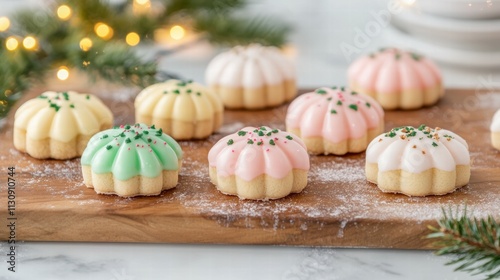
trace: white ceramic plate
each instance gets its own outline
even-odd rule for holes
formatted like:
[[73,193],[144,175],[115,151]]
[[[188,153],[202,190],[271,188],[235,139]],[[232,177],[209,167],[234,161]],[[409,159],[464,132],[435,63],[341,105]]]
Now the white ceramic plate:
[[470,51],[451,48],[434,44],[432,41],[426,41],[407,34],[393,27],[388,27],[385,34],[387,43],[393,46],[408,50],[412,50],[422,54],[438,62],[463,68],[482,69],[500,69],[500,50],[488,52],[484,51]]
[[500,0],[417,0],[413,5],[422,11],[422,12],[439,16],[460,19],[487,19],[500,18]]
[[482,20],[463,20],[438,17],[423,13],[417,13],[414,9],[410,9],[393,16],[391,23],[399,28],[412,35],[430,40],[437,44],[458,49],[480,51],[493,51],[500,50],[500,19]]

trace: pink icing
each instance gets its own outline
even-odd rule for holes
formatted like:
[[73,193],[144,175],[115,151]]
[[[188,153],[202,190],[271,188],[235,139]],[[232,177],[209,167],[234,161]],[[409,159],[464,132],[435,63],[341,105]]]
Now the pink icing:
[[291,104],[287,112],[286,121],[287,129],[300,129],[301,133],[301,137],[323,137],[334,143],[338,143],[348,139],[355,139],[360,138],[366,134],[368,129],[376,128],[383,121],[384,113],[380,105],[372,98],[366,95],[354,93],[348,90],[343,91],[338,89],[331,89],[326,87],[318,89],[314,92],[304,94],[295,99]]
[[[209,152],[208,157],[210,167],[216,167],[218,176],[226,177],[235,175],[246,181],[250,181],[261,175],[266,174],[274,178],[280,179],[286,176],[294,169],[309,170],[310,166],[309,161],[309,157],[305,145],[301,139],[293,134],[265,127],[258,128],[254,127],[245,127],[237,132],[223,138],[216,143]],[[259,131],[265,135],[259,135]],[[268,137],[267,133],[271,133]]]
[[427,88],[435,86],[441,83],[441,75],[439,70],[433,62],[425,58],[411,53],[396,49],[387,49],[378,53],[362,57],[352,63],[348,70],[348,75],[349,81],[367,90],[385,94],[396,94],[404,90],[411,89],[421,90]]

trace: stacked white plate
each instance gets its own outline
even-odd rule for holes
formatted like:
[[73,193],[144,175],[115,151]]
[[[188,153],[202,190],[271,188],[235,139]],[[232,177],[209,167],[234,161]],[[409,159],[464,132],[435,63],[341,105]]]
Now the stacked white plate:
[[409,9],[405,9],[397,14],[393,14],[391,22],[392,27],[388,32],[390,40],[398,46],[415,50],[434,59],[448,64],[479,68],[500,68],[500,0],[416,0]]

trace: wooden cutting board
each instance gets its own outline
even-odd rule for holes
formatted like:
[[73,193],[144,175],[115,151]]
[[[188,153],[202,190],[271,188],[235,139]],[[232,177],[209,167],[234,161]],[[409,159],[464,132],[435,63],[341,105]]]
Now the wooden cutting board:
[[[13,111],[1,132],[0,171],[0,213],[5,222],[7,215],[7,167],[15,166],[16,194],[16,236],[18,240],[37,241],[155,242],[181,243],[266,244],[353,247],[404,248],[428,248],[430,242],[422,238],[428,233],[427,226],[442,216],[441,209],[466,205],[478,218],[490,214],[500,218],[500,154],[490,146],[489,125],[500,99],[494,94],[464,90],[449,90],[437,106],[419,110],[386,112],[386,130],[396,126],[425,124],[449,129],[464,137],[469,143],[472,161],[472,175],[470,184],[449,195],[418,198],[380,192],[376,186],[367,182],[364,176],[364,153],[345,156],[312,156],[308,187],[301,193],[274,201],[265,202],[245,201],[219,193],[209,181],[207,155],[213,144],[222,137],[246,125],[265,125],[283,129],[287,105],[270,110],[254,111],[226,111],[224,125],[220,132],[203,141],[180,141],[185,156],[178,186],[155,197],[122,198],[97,194],[83,185],[79,159],[64,161],[34,159],[15,150],[12,144]],[[118,95],[106,94],[101,96],[114,112],[117,124],[134,122],[132,102],[136,92],[130,91]],[[0,229],[0,240],[8,239],[7,228],[3,225]]]

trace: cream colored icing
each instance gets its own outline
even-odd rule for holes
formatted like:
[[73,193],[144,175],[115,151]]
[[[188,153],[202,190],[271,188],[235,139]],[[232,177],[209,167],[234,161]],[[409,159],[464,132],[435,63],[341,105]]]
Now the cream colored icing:
[[137,112],[142,115],[155,118],[172,119],[189,122],[209,120],[214,118],[214,113],[219,113],[223,111],[223,104],[219,97],[203,86],[197,83],[191,82],[185,82],[173,79],[165,82],[152,85],[141,91],[135,100],[135,107]]
[[421,90],[440,85],[442,80],[440,72],[436,65],[431,60],[413,53],[391,48],[370,55],[362,57],[352,63],[348,70],[348,78],[350,83],[354,83],[367,90],[374,91],[386,94],[397,94],[404,90],[415,89]]
[[227,136],[218,141],[209,152],[208,157],[210,167],[216,167],[218,175],[224,177],[235,175],[246,181],[250,181],[258,176],[265,174],[278,179],[284,178],[287,175],[294,169],[307,170],[310,168],[309,157],[305,145],[301,139],[295,135],[276,129],[264,126],[259,128],[253,127],[246,127],[233,134]]
[[179,162],[182,158],[182,150],[178,143],[172,138],[153,126],[149,127],[143,124],[136,124],[132,126],[128,125],[123,125],[104,131],[98,133],[91,138],[81,158],[81,165],[91,166],[93,172],[97,174],[113,173],[114,177],[120,180],[126,180],[139,175],[153,178],[159,176],[163,170],[179,170]]
[[15,114],[14,127],[26,131],[27,137],[36,140],[41,140],[51,138],[63,142],[67,142],[73,139],[79,135],[92,135],[98,132],[103,124],[113,125],[113,116],[110,110],[104,105],[100,99],[92,95],[86,94],[80,94],[72,91],[66,92],[58,92],[48,91],[35,98],[28,101],[19,107]]
[[291,62],[275,47],[265,47],[257,44],[253,44],[245,47],[238,46],[215,57],[208,65],[205,78],[208,85],[219,85],[233,87],[255,88],[267,85],[277,85],[286,80],[291,80],[295,79],[295,71]]
[[289,106],[286,117],[286,126],[288,130],[293,129],[300,129],[301,133],[301,137],[323,137],[334,143],[338,143],[348,139],[356,139],[365,135],[369,129],[373,129],[379,126],[383,122],[384,112],[380,105],[374,99],[369,96],[360,94],[341,88],[331,88],[323,87],[315,91],[301,95],[294,100]]
[[424,125],[414,129],[412,126],[395,128],[388,132],[380,135],[373,140],[369,145],[366,151],[366,162],[378,164],[379,171],[402,170],[413,173],[419,173],[432,168],[435,168],[446,171],[451,171],[455,170],[457,165],[470,165],[470,157],[467,144],[465,140],[453,132],[443,129],[432,129]]
[[493,117],[492,122],[490,126],[491,133],[492,132],[500,132],[500,109],[498,110],[497,110]]

